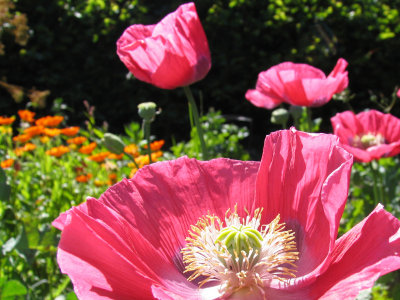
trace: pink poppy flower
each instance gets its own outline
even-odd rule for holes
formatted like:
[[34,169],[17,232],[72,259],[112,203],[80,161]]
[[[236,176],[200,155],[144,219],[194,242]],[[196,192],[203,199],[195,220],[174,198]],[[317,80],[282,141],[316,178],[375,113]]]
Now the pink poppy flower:
[[396,95],[400,98],[400,89],[398,90]]
[[357,115],[350,111],[346,111],[335,115],[331,120],[334,134],[338,136],[345,149],[351,153],[358,162],[368,162],[385,157],[394,156],[400,153],[400,119],[397,118],[390,114],[385,114],[375,110],[363,111]]
[[188,3],[180,6],[175,12],[171,13],[165,17],[158,23],[154,25],[133,25],[127,28],[117,42],[117,53],[121,60],[133,75],[138,79],[164,89],[172,89],[183,86],[189,85],[204,78],[208,72],[211,66],[211,59],[207,39],[197,14],[194,3]]
[[270,109],[274,108],[283,102],[298,106],[316,107],[326,104],[332,97],[336,93],[343,91],[348,85],[348,78],[346,69],[348,62],[340,57],[335,67],[328,77],[319,69],[306,64],[298,64],[290,62],[284,62],[272,67],[266,71],[259,73],[256,88],[247,91],[245,96],[254,106]]
[[132,180],[124,180],[110,188],[98,199],[90,198],[84,203],[60,215],[52,224],[62,231],[57,258],[62,272],[70,276],[76,293],[80,299],[269,299],[352,299],[362,290],[371,287],[378,277],[400,267],[400,222],[379,205],[367,218],[339,239],[335,241],[348,192],[352,156],[339,146],[338,138],[332,135],[303,133],[295,130],[277,131],[266,137],[261,163],[220,158],[209,161],[199,161],[185,157],[173,161],[161,162],[140,169]]

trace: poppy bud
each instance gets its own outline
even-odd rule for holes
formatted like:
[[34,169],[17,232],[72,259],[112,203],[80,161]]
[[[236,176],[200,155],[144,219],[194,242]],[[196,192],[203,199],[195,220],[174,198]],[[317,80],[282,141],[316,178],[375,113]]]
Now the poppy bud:
[[111,152],[116,154],[120,154],[124,152],[125,143],[117,136],[113,134],[109,133],[105,133],[104,137],[103,138],[103,143],[106,148]]

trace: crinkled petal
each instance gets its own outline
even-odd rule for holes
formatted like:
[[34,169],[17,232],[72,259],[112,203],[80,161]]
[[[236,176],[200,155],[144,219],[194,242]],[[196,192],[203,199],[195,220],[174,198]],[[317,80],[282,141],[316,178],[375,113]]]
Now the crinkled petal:
[[392,215],[384,210],[382,205],[378,205],[376,209],[366,218],[338,240],[336,242],[334,250],[332,254],[332,262],[328,270],[317,279],[310,289],[315,298],[328,299],[354,299],[361,290],[372,287],[375,281],[381,276],[400,268],[400,221]]
[[281,220],[296,233],[296,241],[300,256],[298,263],[298,277],[291,285],[291,289],[310,282],[326,269],[329,264],[329,255],[333,248],[340,220],[347,197],[352,160],[352,156],[338,146],[338,138],[332,135],[320,134],[309,134],[293,130],[275,132],[266,137],[262,159],[256,185],[256,206],[264,207],[264,223],[269,223],[277,214],[281,214]]

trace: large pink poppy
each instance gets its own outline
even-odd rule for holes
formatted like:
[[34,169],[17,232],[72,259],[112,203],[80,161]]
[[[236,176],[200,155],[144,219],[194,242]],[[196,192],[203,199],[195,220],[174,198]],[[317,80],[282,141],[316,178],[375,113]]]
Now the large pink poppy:
[[356,161],[363,162],[368,162],[379,159],[382,157],[394,156],[400,153],[400,119],[397,118],[390,114],[385,114],[375,110],[368,110],[355,115],[352,111],[347,111],[337,114],[331,118],[332,127],[335,135],[339,137],[341,142],[346,150],[353,154]]
[[154,25],[133,25],[127,28],[117,42],[117,53],[121,60],[134,76],[138,79],[164,89],[172,89],[189,85],[204,78],[208,72],[211,66],[211,59],[207,39],[197,14],[194,3],[188,3],[180,6],[175,12],[171,13],[165,17],[158,23]]
[[289,62],[283,62],[259,74],[255,89],[248,90],[245,96],[254,106],[271,109],[277,106],[283,102],[298,106],[316,107],[326,104],[332,97],[336,93],[342,92],[348,85],[348,78],[346,68],[348,63],[342,58],[340,58],[332,72],[327,77],[321,70],[306,64],[300,64]]
[[[274,132],[266,138],[261,162],[238,161],[220,158],[209,161],[199,161],[185,157],[172,161],[156,163],[139,170],[133,179],[120,182],[107,190],[98,200],[90,198],[84,203],[60,215],[52,224],[62,231],[57,258],[62,272],[70,276],[76,293],[80,299],[279,299],[354,299],[361,289],[370,288],[379,276],[400,268],[400,222],[379,205],[368,217],[336,241],[339,223],[347,197],[352,160],[352,156],[339,146],[337,136],[322,134],[310,134],[292,130]],[[201,276],[198,280],[188,281],[197,273]],[[199,282],[208,278],[208,282],[199,288]],[[185,268],[191,269],[196,273],[184,272]],[[288,278],[295,273],[296,278]]]

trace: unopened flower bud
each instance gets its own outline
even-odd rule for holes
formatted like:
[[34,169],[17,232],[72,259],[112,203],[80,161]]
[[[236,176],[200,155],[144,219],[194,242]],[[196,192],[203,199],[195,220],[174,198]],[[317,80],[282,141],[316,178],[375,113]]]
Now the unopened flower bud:
[[113,134],[109,133],[105,133],[103,139],[103,143],[106,148],[111,152],[116,154],[120,154],[124,152],[125,143],[117,136]]
[[275,124],[280,124],[284,126],[285,126],[288,120],[289,114],[287,110],[283,108],[278,108],[273,111],[271,117],[271,122]]
[[289,110],[290,114],[292,115],[293,119],[297,120],[302,116],[303,112],[303,107],[294,105],[292,105]]
[[153,121],[154,118],[156,114],[156,104],[153,102],[145,102],[138,105],[138,113],[140,117],[144,119],[144,121],[149,122]]

